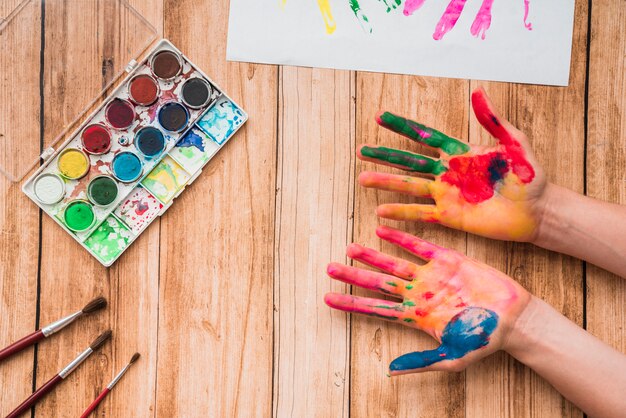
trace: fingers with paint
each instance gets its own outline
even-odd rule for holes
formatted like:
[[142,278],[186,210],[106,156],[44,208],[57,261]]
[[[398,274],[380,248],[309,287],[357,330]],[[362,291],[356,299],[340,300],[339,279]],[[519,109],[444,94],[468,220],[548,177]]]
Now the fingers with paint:
[[433,204],[383,204],[377,208],[377,214],[382,217],[397,220],[436,222],[451,227],[494,238],[522,241],[530,241],[536,232],[543,193],[546,185],[545,177],[539,168],[535,166],[526,136],[500,117],[483,90],[478,88],[472,95],[472,105],[477,119],[499,142],[494,146],[482,146],[468,144],[422,124],[387,112],[381,113],[376,119],[380,125],[434,150],[440,155],[437,159],[416,153],[379,146],[364,145],[358,151],[358,157],[363,160],[426,175],[432,178],[371,172],[360,173],[359,180],[361,186],[433,199]]
[[401,356],[390,363],[390,374],[400,374],[432,370],[460,370],[475,360],[484,357],[500,348],[508,329],[529,302],[531,296],[510,278],[498,271],[453,251],[433,244],[411,235],[392,228],[380,226],[376,232],[379,237],[403,248],[427,262],[422,265],[398,258],[355,244],[348,246],[347,255],[380,271],[374,271],[332,263],[328,267],[327,272],[331,278],[399,299],[395,301],[333,293],[326,294],[325,301],[330,307],[347,312],[363,314],[403,324],[426,332],[439,341],[441,346],[433,350],[419,351]]

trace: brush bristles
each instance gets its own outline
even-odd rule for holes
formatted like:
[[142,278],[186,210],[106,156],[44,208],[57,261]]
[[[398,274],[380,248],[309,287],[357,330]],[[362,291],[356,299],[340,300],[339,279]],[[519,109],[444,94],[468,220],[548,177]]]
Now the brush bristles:
[[103,333],[95,340],[93,342],[90,346],[90,347],[93,351],[95,351],[100,347],[112,336],[112,330],[108,330]]
[[136,352],[138,353],[136,353],[132,356],[130,361],[129,364],[132,364],[139,359],[140,355],[140,353]]
[[98,297],[87,304],[82,310],[83,313],[91,313],[98,310],[105,308],[107,305],[107,300],[103,297]]

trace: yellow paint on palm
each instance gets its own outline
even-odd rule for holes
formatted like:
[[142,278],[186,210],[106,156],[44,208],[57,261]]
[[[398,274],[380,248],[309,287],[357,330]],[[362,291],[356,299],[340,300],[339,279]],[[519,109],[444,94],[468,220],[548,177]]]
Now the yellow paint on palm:
[[433,220],[453,228],[484,236],[488,236],[497,239],[520,241],[529,241],[536,232],[537,224],[532,207],[532,201],[528,200],[527,186],[521,183],[518,177],[512,174],[508,174],[502,179],[502,183],[492,198],[478,203],[467,202],[458,187],[437,179],[429,186],[432,196],[436,203],[438,218]]

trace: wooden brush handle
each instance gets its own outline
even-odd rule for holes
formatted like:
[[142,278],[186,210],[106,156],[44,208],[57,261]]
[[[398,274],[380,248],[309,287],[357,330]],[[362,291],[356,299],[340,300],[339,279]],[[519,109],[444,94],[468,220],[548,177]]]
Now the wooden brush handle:
[[36,343],[41,340],[45,337],[42,331],[39,330],[21,339],[0,351],[0,362],[12,355]]
[[97,407],[110,391],[108,388],[105,388],[100,394],[89,406],[83,413],[80,418],[87,418]]
[[51,379],[38,389],[29,397],[5,418],[17,418],[25,412],[29,410],[33,405],[47,394],[59,383],[64,379],[58,374]]

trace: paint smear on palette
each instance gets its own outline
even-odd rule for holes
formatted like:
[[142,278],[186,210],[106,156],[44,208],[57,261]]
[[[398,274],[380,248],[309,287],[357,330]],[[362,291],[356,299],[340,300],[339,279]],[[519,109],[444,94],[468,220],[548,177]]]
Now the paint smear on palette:
[[182,137],[170,153],[173,158],[180,163],[183,168],[190,173],[195,174],[221,147],[207,135],[204,131],[194,128]]
[[166,156],[146,177],[142,182],[142,185],[161,201],[165,204],[169,203],[184,186],[191,176],[174,160],[170,156]]
[[196,124],[219,144],[223,144],[227,139],[231,137],[236,130],[240,126],[245,122],[246,118],[243,112],[233,103],[227,97],[221,97],[215,104]]
[[115,260],[123,251],[128,245],[131,239],[131,234],[129,229],[121,222],[113,216],[109,216],[85,241],[84,243],[104,264],[108,264]]
[[157,217],[163,208],[163,204],[157,200],[157,198],[144,188],[138,186],[133,190],[125,201],[117,207],[114,213],[118,217],[135,233],[137,234],[156,217]]

